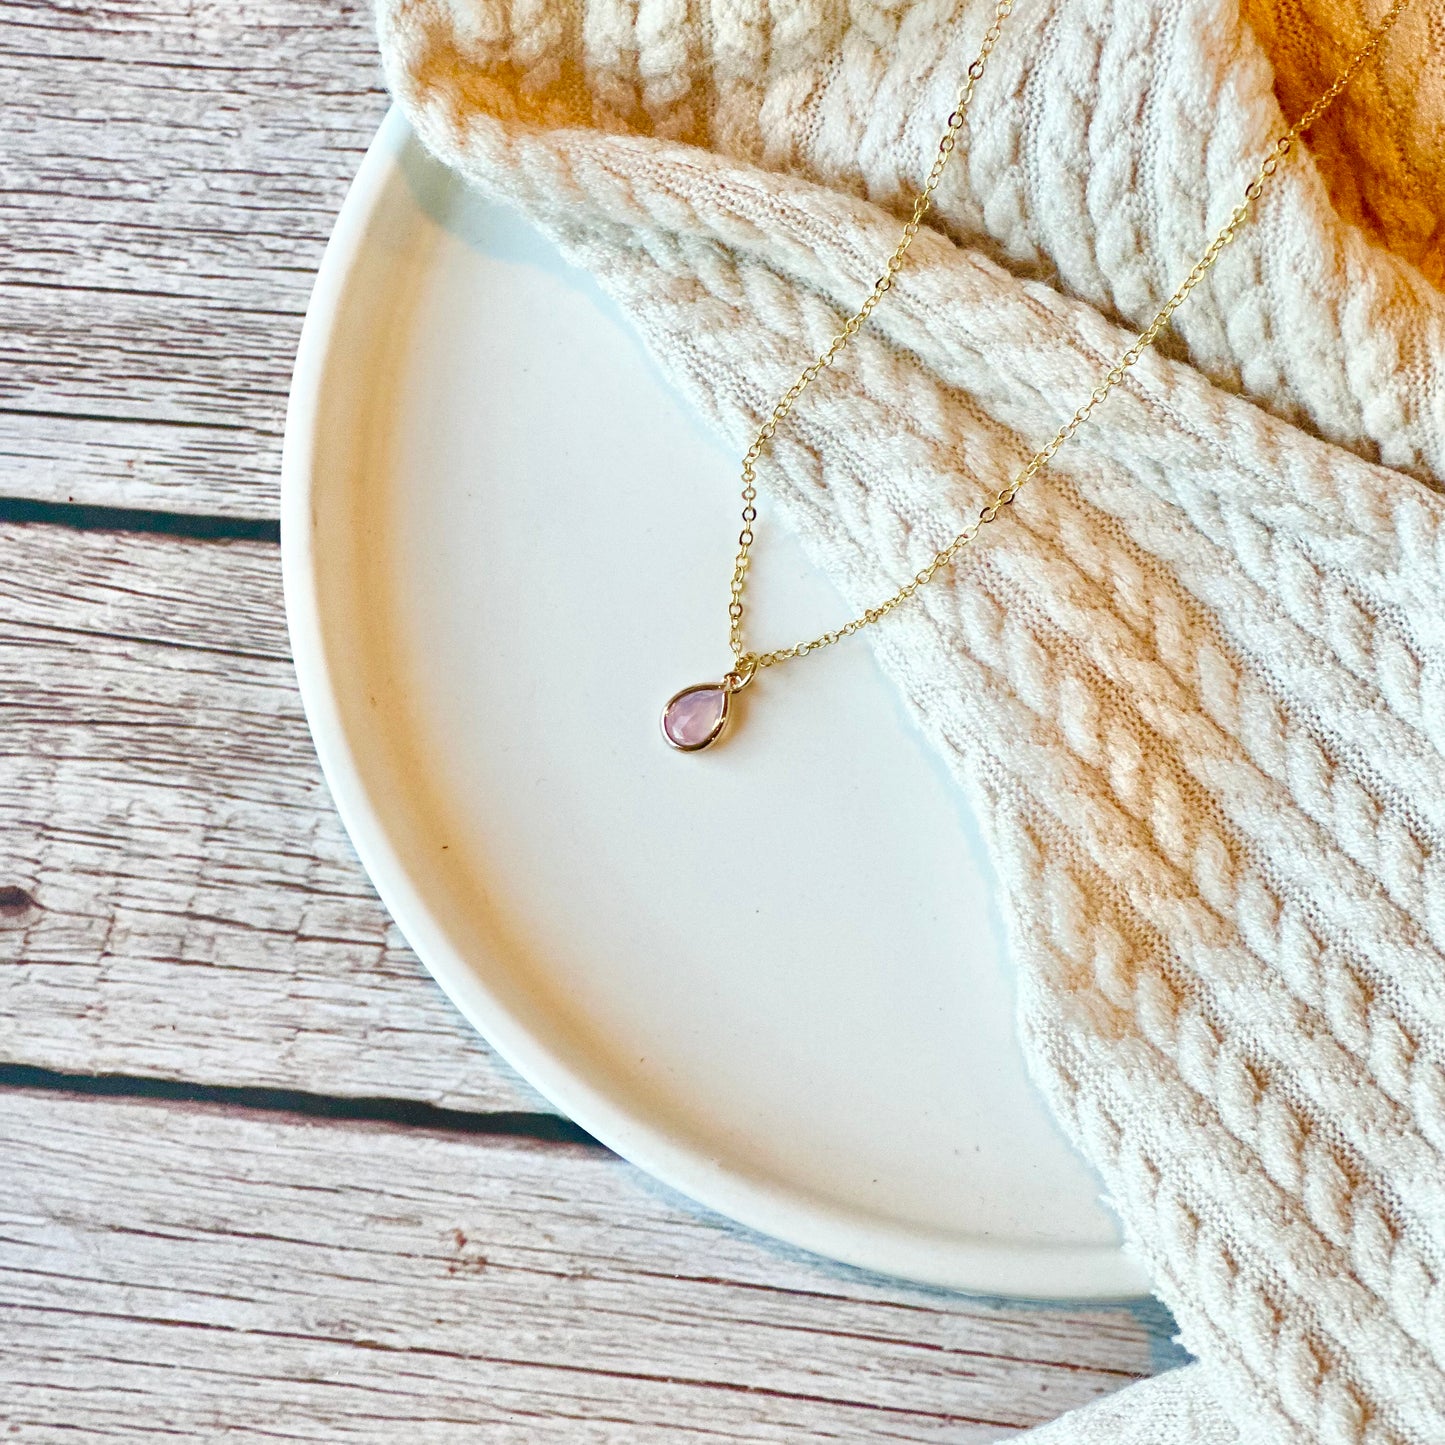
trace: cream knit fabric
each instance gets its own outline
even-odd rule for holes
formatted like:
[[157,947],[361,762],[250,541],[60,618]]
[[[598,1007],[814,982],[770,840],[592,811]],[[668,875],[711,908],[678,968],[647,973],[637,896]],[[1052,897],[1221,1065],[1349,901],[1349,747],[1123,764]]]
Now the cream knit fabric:
[[[1445,299],[1440,292],[1438,185],[1416,162],[1442,153],[1441,0],[1419,0],[1320,155],[1290,161],[1243,236],[1181,313],[1169,357],[1153,355],[957,567],[869,636],[984,821],[1021,980],[1020,1026],[1037,1081],[1107,1187],[1198,1362],[1041,1430],[1041,1443],[1445,1442],[1445,1039],[1445,502]],[[618,298],[685,393],[736,446],[877,274],[991,7],[981,0],[381,0],[380,29],[390,84],[431,149],[488,192],[519,207]],[[767,512],[785,518],[855,604],[868,605],[914,571],[1065,417],[1188,268],[1283,123],[1269,62],[1232,0],[1018,0],[913,263],[840,367],[809,394],[761,475]],[[1319,54],[1344,54],[1364,33],[1358,0],[1255,0],[1249,15],[1287,59],[1313,22],[1333,26]]]

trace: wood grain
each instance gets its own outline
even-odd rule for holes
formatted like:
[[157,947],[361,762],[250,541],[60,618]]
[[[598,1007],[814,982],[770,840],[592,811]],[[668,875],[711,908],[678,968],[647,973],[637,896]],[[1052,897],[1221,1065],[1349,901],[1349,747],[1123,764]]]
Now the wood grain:
[[10,1439],[214,1440],[233,1432],[248,1439],[444,1442],[650,1441],[880,1441],[983,1442],[1096,1397],[1150,1370],[1148,1333],[1128,1310],[1006,1308],[883,1281],[773,1246],[676,1201],[600,1150],[513,1140],[21,1093],[5,1097],[0,1123],[0,1387]]
[[534,1110],[547,1107],[493,1056],[433,986],[377,900],[332,809],[303,717],[288,654],[274,546],[10,525],[0,532],[0,952],[0,1060],[55,1069],[418,1099],[455,1107]]
[[244,516],[275,516],[281,432],[291,364],[314,271],[345,188],[385,108],[368,6],[355,0],[257,0],[240,7],[213,0],[135,0],[122,6],[75,0],[0,0],[0,126],[5,136],[5,181],[0,198],[0,465],[5,495]]

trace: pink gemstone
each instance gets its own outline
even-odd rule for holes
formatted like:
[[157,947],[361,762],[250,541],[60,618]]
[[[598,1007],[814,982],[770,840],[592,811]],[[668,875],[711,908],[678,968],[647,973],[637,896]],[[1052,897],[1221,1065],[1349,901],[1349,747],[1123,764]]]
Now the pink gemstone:
[[665,737],[676,748],[689,751],[704,748],[718,736],[726,720],[729,700],[726,691],[717,685],[708,684],[685,689],[674,696],[667,705],[662,716],[662,726]]

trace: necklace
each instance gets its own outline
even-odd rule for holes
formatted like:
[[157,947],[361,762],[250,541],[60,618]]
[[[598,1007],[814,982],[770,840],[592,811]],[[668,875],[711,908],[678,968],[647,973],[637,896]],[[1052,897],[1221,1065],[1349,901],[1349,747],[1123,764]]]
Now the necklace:
[[734,664],[719,681],[692,685],[673,695],[664,708],[661,727],[666,741],[679,751],[694,752],[711,746],[725,733],[733,712],[733,698],[751,684],[757,672],[826,648],[881,620],[927,584],[992,523],[1086,421],[1165,328],[1177,310],[1243,226],[1264,188],[1299,139],[1323,114],[1376,52],[1411,0],[1397,0],[1333,82],[1275,143],[1259,166],[1239,202],[1178,287],[1147,326],[1099,380],[1083,404],[978,513],[972,521],[893,594],[834,629],[786,647],[762,652],[749,651],[744,640],[745,590],[757,517],[756,467],[780,425],[786,420],[804,391],[835,361],[891,288],[928,211],[966,119],[975,89],[1016,0],[996,0],[995,11],[949,116],[934,159],[897,244],[869,295],[838,331],[826,349],[805,367],[762,423],[741,463],[742,523],[730,589],[729,638]]

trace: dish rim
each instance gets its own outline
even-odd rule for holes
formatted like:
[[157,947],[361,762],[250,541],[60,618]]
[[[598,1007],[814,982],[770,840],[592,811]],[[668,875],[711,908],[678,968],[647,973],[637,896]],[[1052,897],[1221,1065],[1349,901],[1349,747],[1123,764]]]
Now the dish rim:
[[1151,1293],[1146,1274],[1124,1245],[1027,1243],[945,1231],[866,1213],[710,1159],[681,1131],[644,1117],[558,1057],[485,983],[477,966],[454,948],[392,843],[341,718],[317,582],[318,540],[312,517],[314,459],[325,444],[317,429],[318,411],[332,370],[338,321],[355,272],[408,145],[418,144],[402,112],[394,105],[384,119],[349,187],[324,253],[306,312],[293,371],[283,444],[280,511],[283,589],[293,657],[304,711],[331,796],[357,854],[379,896],[425,967],[472,1027],[554,1106],[614,1152],[692,1200],[767,1236],[843,1264],[916,1283],[1012,1299],[1082,1302],[1131,1300]]

